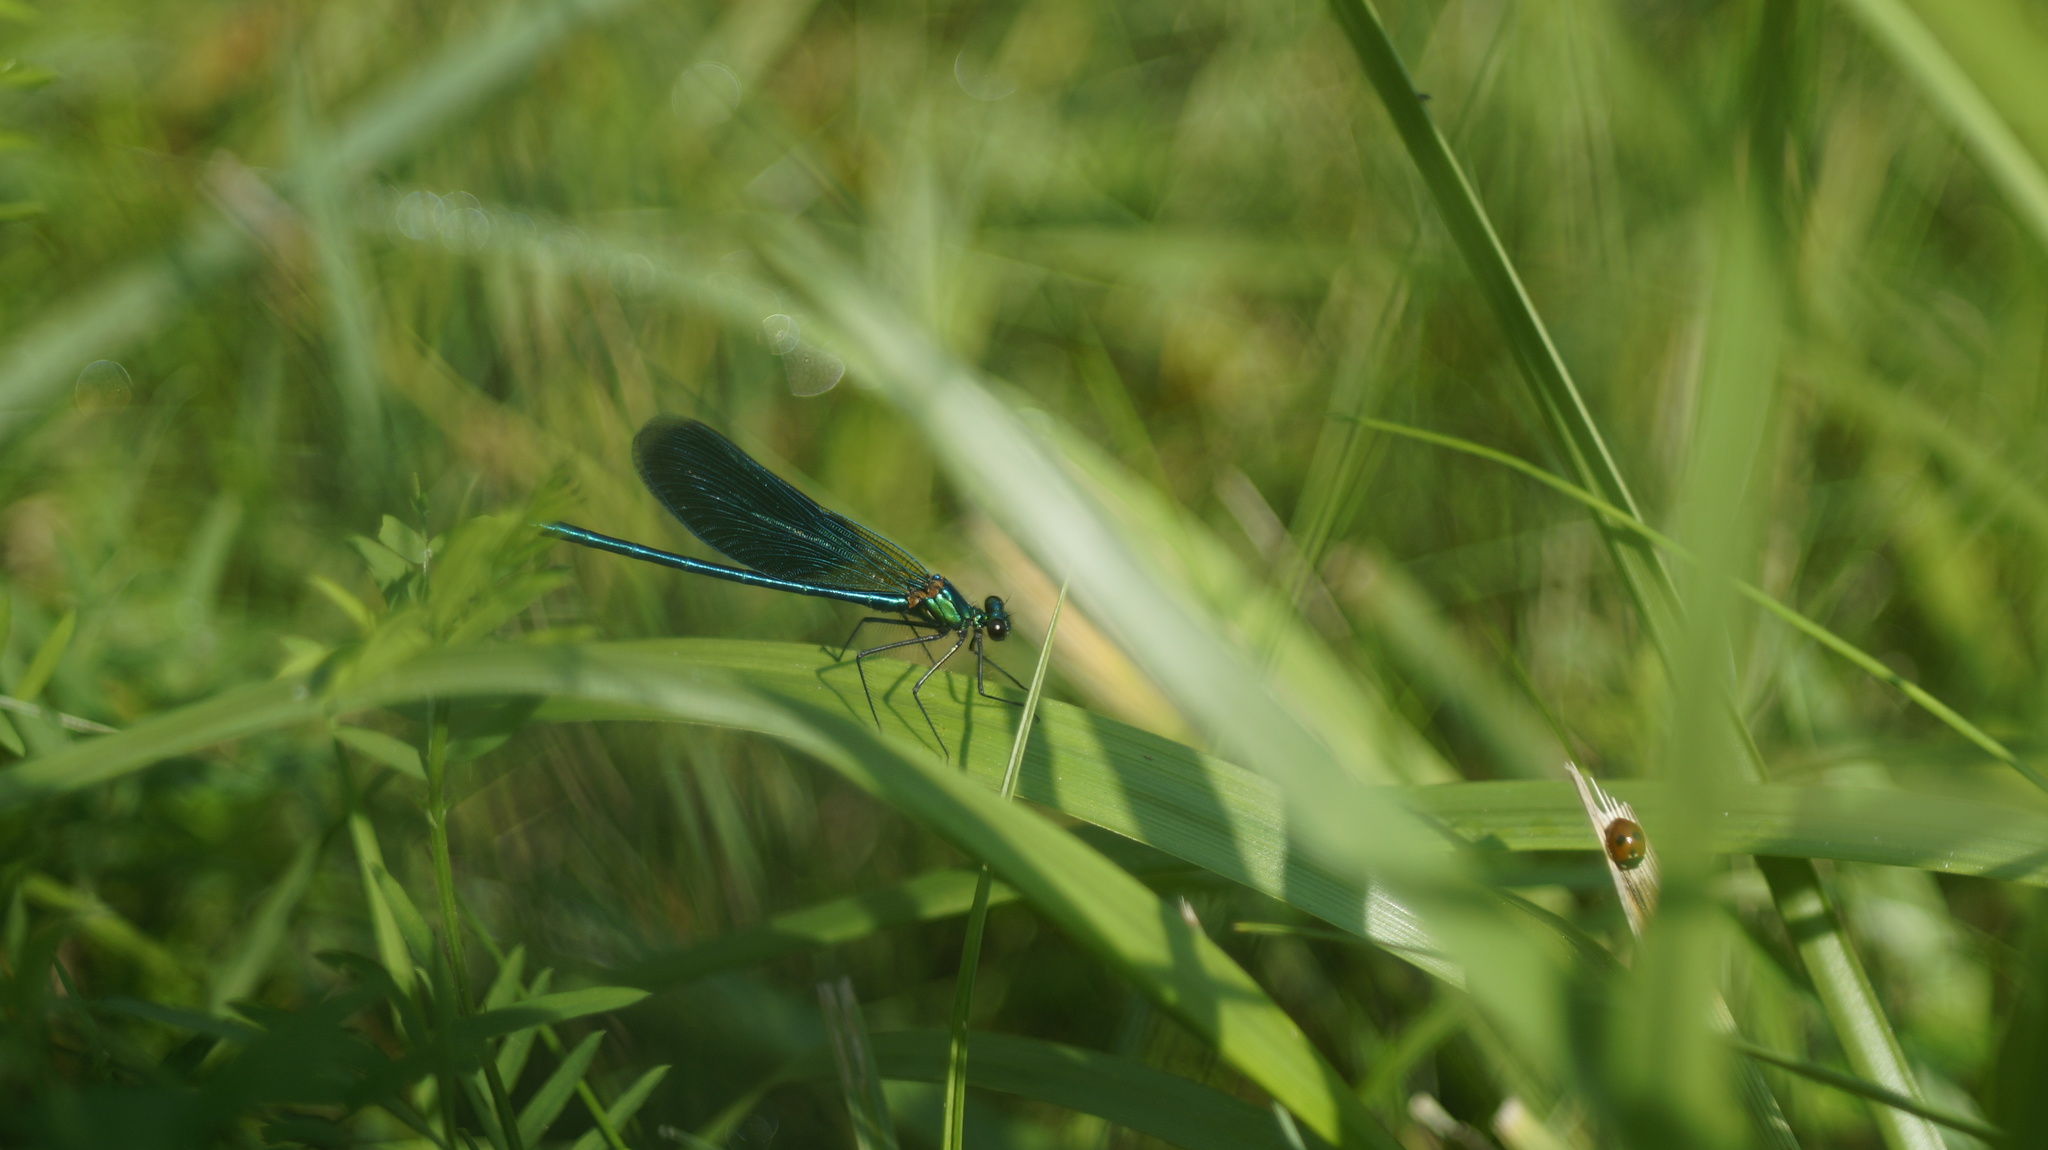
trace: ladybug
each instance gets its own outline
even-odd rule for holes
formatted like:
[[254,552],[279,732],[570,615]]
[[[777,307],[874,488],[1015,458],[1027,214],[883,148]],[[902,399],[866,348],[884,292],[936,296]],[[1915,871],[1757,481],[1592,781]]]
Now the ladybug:
[[1647,839],[1640,825],[1628,818],[1616,818],[1607,824],[1603,834],[1603,843],[1607,856],[1615,865],[1624,870],[1632,870],[1644,863],[1648,849]]

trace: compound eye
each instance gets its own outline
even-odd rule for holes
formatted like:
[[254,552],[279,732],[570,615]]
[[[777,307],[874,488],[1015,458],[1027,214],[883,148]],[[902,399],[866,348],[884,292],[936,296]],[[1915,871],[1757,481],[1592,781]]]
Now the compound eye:
[[990,640],[1001,641],[1007,638],[1010,628],[1009,620],[1005,617],[999,615],[990,618],[984,625],[984,630]]
[[1638,823],[1626,818],[1616,818],[1608,824],[1603,835],[1603,845],[1609,859],[1617,866],[1624,870],[1631,870],[1641,865],[1647,854],[1647,838]]

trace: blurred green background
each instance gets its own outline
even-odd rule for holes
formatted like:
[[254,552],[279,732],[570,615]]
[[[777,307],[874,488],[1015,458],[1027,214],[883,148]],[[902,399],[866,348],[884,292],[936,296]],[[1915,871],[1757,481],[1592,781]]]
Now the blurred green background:
[[[831,665],[853,610],[543,546],[520,526],[540,514],[702,555],[633,478],[631,433],[656,412],[702,417],[820,500],[901,542],[974,598],[1005,595],[1022,638],[993,653],[1027,680],[1061,579],[1075,579],[1051,664],[1049,698],[1230,759],[1265,745],[1172,671],[1177,647],[1027,509],[1067,506],[1006,451],[1022,442],[1058,464],[1157,581],[1342,767],[1329,786],[1537,781],[1566,830],[1470,833],[1476,889],[1562,921],[1561,935],[1632,953],[1620,906],[1558,771],[1566,755],[1604,779],[1665,777],[1675,948],[1706,974],[1646,946],[1634,978],[1565,959],[1538,989],[1472,994],[1231,877],[1090,832],[1257,981],[1400,1146],[1784,1145],[1702,1115],[1625,1056],[1703,1023],[1710,983],[1757,1046],[1881,1082],[1884,1042],[1925,1106],[2039,1137],[2045,944],[2036,924],[2048,801],[2023,775],[2044,734],[2048,532],[2048,177],[2048,10],[2035,3],[1388,0],[1377,9],[1420,109],[1440,129],[1613,457],[1611,473],[1572,455],[1531,381],[1535,354],[1445,217],[1451,208],[1330,9],[1306,0],[922,1],[0,0],[0,539],[8,761],[74,763],[110,727],[165,748],[106,774],[24,775],[0,812],[0,898],[6,899],[0,1136],[17,1145],[506,1144],[476,1091],[452,1104],[420,1066],[352,1101],[305,1085],[428,1047],[386,1003],[319,1015],[367,977],[320,954],[390,955],[405,925],[364,852],[440,931],[442,894],[459,898],[475,1005],[515,947],[560,990],[759,928],[770,916],[972,863],[959,840],[798,748],[724,725],[608,721],[532,705],[458,712],[445,790],[453,891],[435,881],[432,713],[419,703],[244,727],[200,750],[142,724],[276,680],[319,695],[485,635],[522,649],[673,635],[792,643],[744,649],[796,676]],[[506,1067],[511,1105],[582,1082],[540,1139],[566,1145],[853,1146],[846,1091],[831,1073],[783,1073],[826,1043],[815,985],[849,976],[871,1033],[947,1026],[964,930],[958,907],[785,952],[715,961],[632,1008],[565,1019]],[[992,910],[971,1017],[976,1030],[1073,1045],[1168,1071],[1265,1113],[1272,1087],[1080,935],[1013,901]],[[1747,852],[1718,839],[1725,790],[1770,779],[1839,821],[1772,841],[1811,859],[1868,982],[1824,974]],[[1382,428],[1389,423],[1473,441],[1589,486],[1625,475],[1644,519],[1700,554],[1647,616],[1634,535],[1505,465]],[[1797,1074],[1762,1076],[1803,1146],[1983,1145]],[[969,1145],[1107,1149],[1169,1143],[1028,1089],[969,1093]],[[939,1145],[940,1088],[904,1077],[885,1090],[904,1145]],[[1714,589],[1739,576],[1842,637],[1865,665]],[[1876,791],[1928,822],[1862,826],[1830,797]],[[2003,863],[1961,861],[1983,820],[2019,819]],[[468,567],[439,576],[424,550],[461,538]],[[646,1084],[615,1136],[589,1114]],[[1507,1019],[1500,994],[1543,999],[1541,1026]],[[428,1129],[411,1130],[369,1095],[410,1098]],[[1015,420],[977,422],[953,394],[988,398]],[[418,962],[449,1010],[446,959]],[[1270,771],[1298,813],[1317,797]],[[1859,1009],[1881,1040],[1842,1036]],[[588,1067],[554,1073],[601,1032]]]

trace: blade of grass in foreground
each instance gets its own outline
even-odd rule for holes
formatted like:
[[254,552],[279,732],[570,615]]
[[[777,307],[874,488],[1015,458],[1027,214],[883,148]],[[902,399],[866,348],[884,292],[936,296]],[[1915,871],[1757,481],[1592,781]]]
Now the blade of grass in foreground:
[[[1156,848],[1305,911],[1358,936],[1381,938],[1366,889],[1316,863],[1291,836],[1284,799],[1275,784],[1235,764],[1078,708],[1047,699],[1022,766],[1018,796]],[[1900,790],[1767,785],[1735,789],[1710,822],[1715,851],[1859,861],[2045,885],[2048,873],[2038,845],[2048,839],[2048,815],[2024,802],[1993,803]],[[850,664],[819,668],[825,657],[815,646],[775,642],[668,639],[552,648],[486,647],[438,654],[414,670],[453,684],[503,668],[540,676],[557,661],[651,660],[673,675],[715,675],[785,700],[866,720],[865,704]],[[0,776],[0,809],[56,797],[131,774],[161,759],[272,729],[319,720],[327,708],[292,684],[272,682],[240,696],[240,713],[217,698],[19,765]],[[1572,788],[1562,781],[1502,781],[1383,790],[1479,850],[1593,851]],[[1016,707],[978,700],[968,679],[944,674],[934,679],[951,697],[931,710],[949,742],[963,747],[967,773],[992,790],[1005,771]],[[536,711],[538,721],[660,721],[663,711],[635,704],[563,696]],[[1617,795],[1656,811],[1666,802],[1658,785],[1621,779],[1610,786]],[[914,711],[889,709],[880,689],[885,724],[909,739],[920,722]],[[965,910],[967,890],[940,883],[906,898],[918,904],[957,897]],[[894,915],[895,902],[851,911],[862,920]],[[837,926],[818,925],[821,936],[836,936]]]
[[1051,572],[1072,580],[1076,599],[1170,698],[1235,757],[1275,782],[1286,797],[1292,838],[1331,869],[1361,883],[1369,872],[1407,906],[1467,974],[1467,986],[1539,1066],[1563,1066],[1567,1057],[1561,968],[1525,919],[1507,912],[1462,858],[1433,849],[1433,834],[1403,807],[1370,788],[1297,712],[1304,700],[1283,696],[1248,649],[1193,595],[1146,560],[1129,535],[1083,488],[1043,437],[997,398],[974,370],[937,344],[812,234],[781,226],[761,243],[761,253],[838,339],[841,354],[918,428],[964,494],[987,511]]
[[[985,865],[978,876],[961,958],[950,1026],[941,1137],[943,1150],[960,1150],[964,1145],[966,1071],[968,1058],[968,1029],[975,979],[989,904],[992,875]],[[1018,722],[1008,762],[998,792],[1005,801],[1015,797],[1024,754],[1042,696],[1044,682],[1068,588],[1062,585],[1053,605],[1037,663]]]
[[723,674],[628,650],[494,648],[486,655],[439,656],[391,670],[331,705],[346,709],[470,695],[564,695],[637,708],[676,719],[759,729],[826,765],[984,862],[1064,932],[1120,972],[1308,1126],[1333,1144],[1394,1149],[1395,1141],[1353,1099],[1346,1084],[1296,1026],[1220,948],[1132,877],[1052,823],[1005,802],[906,741],[878,734],[821,684],[812,686],[808,701],[768,693]]

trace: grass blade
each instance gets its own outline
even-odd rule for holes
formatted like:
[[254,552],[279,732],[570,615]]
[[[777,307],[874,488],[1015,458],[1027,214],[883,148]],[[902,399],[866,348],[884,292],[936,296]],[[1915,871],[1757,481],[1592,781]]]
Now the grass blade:
[[1747,1042],[1730,1039],[1730,1044],[1736,1051],[1753,1060],[1777,1067],[1887,1107],[1931,1121],[1951,1129],[1994,1144],[2004,1144],[2007,1140],[2003,1131],[1980,1121],[1924,1104],[1909,1096],[1857,1077],[1783,1055]]
[[[1776,599],[1746,580],[1736,580],[1735,587],[1745,598],[1892,688],[1950,728],[2046,792],[2048,780],[2001,743],[1944,702],[1814,620]],[[1382,431],[1453,450],[1501,464],[1527,476],[1606,517],[1619,526],[1686,561],[1695,561],[1686,547],[1597,496],[1512,455],[1462,439],[1380,420],[1364,419],[1359,422]]]
[[[604,1120],[614,1132],[627,1125],[637,1113],[646,1100],[666,1076],[671,1066],[655,1066],[644,1073],[605,1111]],[[585,1133],[572,1145],[571,1150],[601,1150],[607,1143],[606,1132],[601,1129],[594,1129]]]
[[835,982],[819,983],[817,990],[836,1069],[853,1127],[858,1150],[895,1150],[898,1144],[881,1083],[881,1076],[850,978],[842,977]]
[[[2044,248],[2048,248],[2048,172],[1986,93],[1978,79],[1965,69],[1906,0],[1845,0],[1845,6],[1924,94],[2004,193],[2010,206]],[[1960,20],[1979,24],[2005,48],[2024,52],[2034,39],[2020,14],[2001,5],[1977,4]],[[2033,63],[2037,68],[2040,55],[2036,49]]]

